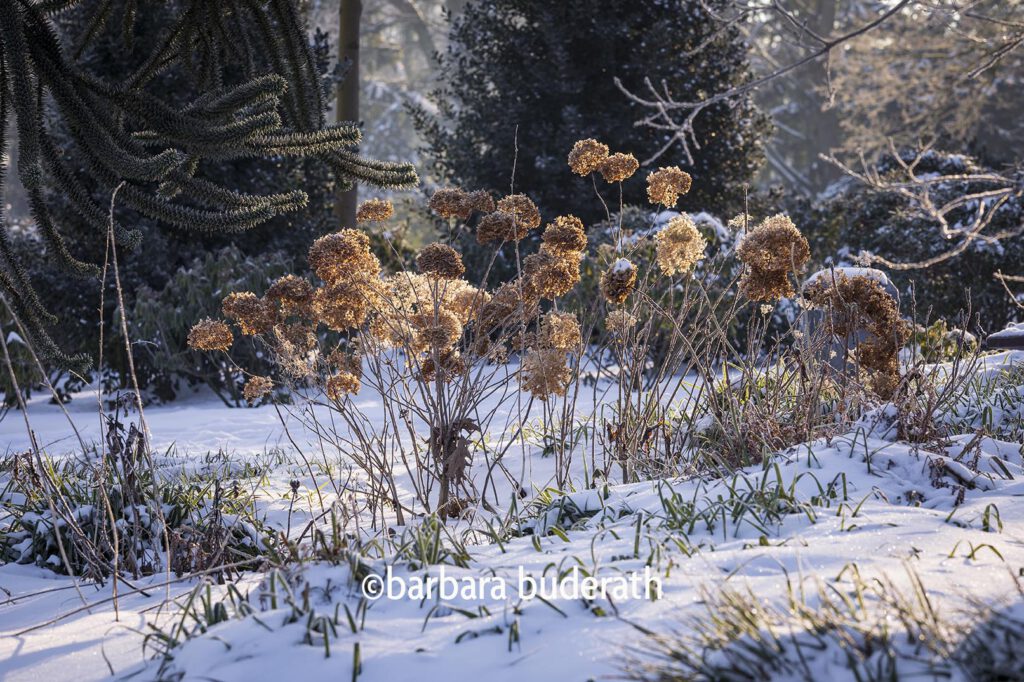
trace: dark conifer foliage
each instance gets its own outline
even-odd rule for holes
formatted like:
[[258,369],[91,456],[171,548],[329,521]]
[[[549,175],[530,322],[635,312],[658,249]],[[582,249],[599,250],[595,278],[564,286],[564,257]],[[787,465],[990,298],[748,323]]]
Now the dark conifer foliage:
[[[55,197],[67,204],[92,231],[102,254],[108,229],[109,200],[116,186],[118,212],[113,231],[118,245],[128,250],[139,245],[141,233],[123,219],[138,217],[197,238],[243,232],[307,205],[308,193],[293,186],[270,192],[246,192],[204,176],[205,165],[272,159],[281,165],[315,158],[326,164],[341,183],[363,182],[384,187],[409,187],[418,181],[412,165],[362,159],[355,150],[361,135],[356,124],[325,125],[325,85],[318,57],[307,38],[296,0],[177,0],[171,3],[140,0],[0,0],[0,152],[6,149],[7,121],[13,117],[18,131],[18,175],[41,241],[40,250],[58,261],[69,275],[94,278],[99,272],[99,258],[78,258],[67,243]],[[0,288],[42,352],[61,363],[83,365],[84,357],[65,358],[45,329],[57,320],[45,310],[12,243],[6,225],[0,232]],[[116,80],[88,69],[90,43],[117,28],[132,68]],[[164,25],[139,40],[135,28],[158,11]],[[170,74],[192,81],[189,89],[169,87]]]
[[[576,213],[588,224],[605,216],[600,207],[580,210],[580,197],[594,194],[590,179],[574,177],[566,167],[566,156],[577,139],[596,138],[618,152],[633,153],[642,163],[662,149],[669,149],[653,166],[678,164],[694,177],[693,190],[682,199],[680,208],[725,212],[742,207],[743,184],[750,180],[763,158],[762,141],[768,131],[768,121],[747,96],[711,107],[695,121],[692,162],[681,155],[677,144],[670,144],[674,132],[634,125],[650,112],[630,101],[613,82],[617,76],[630,91],[646,96],[645,77],[679,101],[698,101],[750,78],[745,44],[737,26],[723,26],[713,15],[728,3],[722,0],[491,0],[470,2],[450,27],[450,49],[441,58],[441,86],[430,95],[438,111],[417,110],[417,122],[428,143],[437,176],[468,189],[507,190],[513,161],[517,157],[515,189],[534,198],[546,219],[565,213]],[[643,172],[624,185],[626,204],[646,205]]]

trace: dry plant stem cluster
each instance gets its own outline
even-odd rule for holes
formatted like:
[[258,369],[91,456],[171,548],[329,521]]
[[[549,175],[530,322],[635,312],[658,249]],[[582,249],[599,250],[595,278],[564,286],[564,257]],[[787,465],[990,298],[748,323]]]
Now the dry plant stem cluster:
[[[801,294],[794,285],[811,257],[808,243],[788,217],[776,214],[758,222],[745,214],[729,222],[730,236],[710,236],[685,213],[631,234],[623,230],[622,183],[637,171],[636,160],[595,140],[581,140],[568,155],[570,171],[609,183],[620,195],[614,240],[589,255],[586,228],[573,216],[557,216],[547,224],[528,196],[512,193],[496,200],[488,192],[445,188],[428,201],[433,211],[452,223],[476,219],[478,242],[515,245],[517,270],[508,280],[489,291],[468,282],[460,253],[447,243],[429,244],[416,256],[416,268],[385,274],[364,233],[348,228],[315,241],[308,256],[317,282],[290,275],[275,281],[264,295],[235,291],[224,300],[224,320],[199,320],[190,339],[193,346],[219,353],[229,348],[236,333],[256,337],[271,351],[291,391],[308,399],[296,407],[280,406],[312,434],[318,453],[305,453],[288,430],[310,473],[333,476],[339,459],[349,461],[364,476],[333,489],[339,498],[361,494],[375,529],[426,513],[446,518],[500,510],[506,503],[497,484],[501,477],[520,494],[528,471],[512,472],[506,455],[530,433],[539,434],[555,459],[553,482],[560,490],[572,486],[572,455],[584,446],[584,485],[615,477],[625,481],[747,465],[780,448],[834,432],[857,417],[866,405],[892,395],[882,383],[830,374],[819,360],[821,350],[839,330],[831,327],[802,335],[798,305],[786,331],[776,336],[771,324],[778,302]],[[878,299],[871,315],[851,321],[887,340],[882,349],[858,353],[866,369],[884,367],[887,377],[899,382],[899,367],[889,362],[906,337],[882,334],[881,324],[900,329],[898,315]],[[693,182],[685,171],[668,165],[647,175],[648,197],[655,206],[671,210]],[[568,296],[580,281],[580,262],[593,257],[601,273],[598,297],[584,295],[575,307]],[[273,392],[271,378],[251,377],[244,394],[255,403]],[[372,419],[359,409],[359,393],[368,388],[381,404],[383,419]],[[366,220],[386,219],[391,211],[377,200],[359,208]],[[517,243],[541,228],[539,251],[522,258]],[[843,299],[797,297],[833,312],[845,310]],[[595,411],[581,415],[576,404],[589,385]],[[537,429],[528,420],[534,404],[544,413]],[[738,343],[734,330],[742,318],[746,337]]]
[[[291,275],[276,281],[262,298],[251,292],[234,292],[224,299],[223,313],[243,335],[258,337],[268,347],[294,390],[312,395],[309,403],[296,416],[335,454],[346,453],[364,473],[375,525],[392,516],[403,524],[408,513],[438,512],[442,517],[461,514],[479,502],[486,505],[486,490],[477,488],[469,473],[478,452],[488,463],[484,486],[494,486],[493,474],[508,475],[501,460],[512,441],[503,441],[491,452],[487,434],[503,403],[522,390],[540,402],[564,394],[573,376],[568,362],[580,352],[582,341],[578,323],[572,315],[541,311],[571,290],[579,280],[579,263],[587,243],[581,222],[573,216],[559,216],[543,230],[541,251],[523,259],[517,275],[490,293],[465,281],[461,255],[449,245],[437,243],[424,247],[416,257],[416,270],[384,274],[364,232],[348,229],[318,239],[310,248],[309,263],[321,282],[314,284]],[[495,201],[487,193],[450,188],[438,191],[430,201],[432,210],[454,222],[482,212],[477,234],[480,242],[517,242],[542,225],[540,213],[527,196],[515,193]],[[213,351],[229,349],[235,332],[222,320],[198,321],[189,338],[194,348]],[[385,418],[376,424],[357,409],[354,396],[368,386],[381,401]],[[255,402],[273,389],[267,377],[251,377],[245,395]],[[377,204],[359,207],[362,214],[384,217],[390,212]],[[398,478],[410,481],[413,501],[404,499]],[[519,368],[507,363],[510,354],[519,354]],[[324,467],[330,469],[330,457],[321,452]],[[335,334],[325,343],[324,328]]]

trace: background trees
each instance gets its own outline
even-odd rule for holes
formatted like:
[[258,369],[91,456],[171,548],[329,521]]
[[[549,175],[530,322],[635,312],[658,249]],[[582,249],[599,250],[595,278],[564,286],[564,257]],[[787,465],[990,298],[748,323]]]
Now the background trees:
[[[472,189],[506,190],[510,184],[515,159],[515,190],[532,196],[546,217],[580,210],[577,196],[594,191],[589,181],[566,174],[563,160],[575,141],[592,136],[643,161],[669,145],[674,132],[632,125],[645,112],[615,87],[616,76],[632,87],[642,87],[645,78],[681,97],[692,98],[748,79],[746,51],[735,28],[722,30],[711,14],[720,2],[638,0],[626,3],[609,0],[567,0],[555,3],[535,0],[471,1],[452,23],[448,48],[440,62],[442,84],[428,94],[435,111],[419,107],[416,124],[428,143],[432,170],[440,180]],[[766,120],[747,98],[713,107],[693,132],[689,155],[671,154],[694,178],[694,190],[684,199],[686,208],[725,210],[738,205],[744,183],[751,178],[761,159],[761,139],[767,130]],[[626,186],[625,203],[644,202],[642,182]],[[604,217],[599,206],[580,216],[586,223]]]

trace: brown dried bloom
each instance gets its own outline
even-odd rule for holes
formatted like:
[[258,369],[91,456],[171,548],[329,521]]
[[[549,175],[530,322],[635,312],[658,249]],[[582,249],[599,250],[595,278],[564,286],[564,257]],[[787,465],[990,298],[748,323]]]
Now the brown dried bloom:
[[703,256],[707,244],[705,239],[689,216],[684,213],[671,219],[668,224],[655,235],[656,245],[656,259],[659,266],[665,274],[671,276],[679,272],[689,272]]
[[327,378],[325,385],[325,392],[328,398],[335,401],[340,401],[346,395],[350,395],[358,394],[361,384],[359,375],[348,371],[341,371]]
[[494,200],[488,192],[484,190],[477,190],[468,194],[466,198],[466,206],[471,210],[486,213],[492,212],[496,209]]
[[356,213],[356,222],[360,223],[373,221],[382,222],[391,218],[394,214],[394,208],[391,201],[385,199],[375,198],[371,198],[361,203],[358,207]]
[[276,321],[276,311],[272,303],[259,298],[251,292],[234,292],[223,299],[222,310],[224,316],[237,322],[243,334],[248,335],[262,334],[271,331]]
[[524,280],[524,285],[530,289],[533,294],[541,298],[553,299],[568,293],[580,280],[579,264],[580,258],[579,252],[570,252],[566,254],[552,253],[543,245],[539,252],[526,257],[523,262]]
[[422,381],[431,382],[438,378],[442,383],[447,383],[464,372],[466,368],[465,362],[458,350],[453,349],[441,352],[438,356],[436,363],[433,354],[428,355],[420,361],[419,377]]
[[520,373],[520,383],[523,390],[527,391],[540,400],[546,401],[551,396],[564,396],[572,375],[572,370],[567,365],[565,352],[557,349],[531,349],[525,354]]
[[317,338],[314,328],[308,324],[304,323],[292,323],[288,324],[279,324],[274,327],[274,334],[280,344],[287,344],[294,349],[295,352],[303,353],[307,353],[313,350],[317,344]]
[[269,377],[261,376],[253,376],[245,385],[243,391],[243,396],[250,405],[258,401],[272,390],[273,386],[273,382]]
[[471,319],[491,298],[490,294],[461,280],[456,280],[446,284],[443,293],[444,305],[455,314],[464,325],[469,323]]
[[747,233],[737,248],[737,256],[748,267],[739,284],[741,292],[754,301],[767,301],[794,295],[794,290],[787,274],[799,271],[807,262],[810,255],[809,244],[789,218],[782,213],[766,219]]
[[504,197],[497,202],[497,210],[512,214],[516,222],[518,231],[524,230],[528,231],[539,227],[541,223],[541,217],[538,208],[530,198],[524,194],[515,194]]
[[608,301],[615,304],[622,304],[632,292],[635,286],[637,278],[637,268],[628,259],[620,258],[602,275],[600,285],[603,294]]
[[573,173],[583,176],[588,175],[598,169],[600,165],[610,155],[608,146],[593,139],[585,139],[576,142],[568,156],[568,164]]
[[425,274],[433,275],[443,279],[456,279],[461,277],[465,271],[461,256],[457,251],[450,246],[439,243],[432,243],[423,248],[418,255],[416,261],[418,268]]
[[534,318],[539,310],[539,299],[533,294],[532,289],[519,280],[514,280],[502,284],[494,293],[488,302],[481,307],[477,323],[482,328],[483,334],[478,335],[478,339],[488,332],[504,327],[512,327]]
[[542,240],[545,247],[553,253],[562,254],[582,252],[587,246],[587,239],[582,222],[576,216],[569,215],[565,216],[558,216],[553,223],[549,223],[542,234]]
[[208,318],[205,318],[193,326],[188,335],[187,341],[188,347],[194,350],[208,351],[221,350],[226,351],[230,349],[233,343],[233,335],[230,328],[226,323]]
[[336,331],[344,331],[360,326],[365,322],[370,306],[369,292],[365,282],[354,280],[344,280],[316,290],[314,295],[313,309],[318,321]]
[[727,222],[727,226],[737,232],[746,230],[754,225],[754,220],[752,216],[746,213],[742,213],[735,216]]
[[605,321],[605,327],[609,333],[621,339],[627,338],[629,332],[636,324],[637,318],[623,308],[613,310],[609,313]]
[[575,315],[568,313],[550,312],[541,317],[538,333],[538,344],[542,347],[552,348],[565,351],[575,350],[580,346],[582,337],[580,326]]
[[898,352],[911,336],[911,327],[900,317],[896,301],[876,279],[862,275],[851,277],[839,272],[834,281],[824,278],[819,279],[806,287],[804,297],[813,306],[827,311],[826,328],[831,334],[841,339],[847,339],[859,332],[867,332],[871,338],[859,342],[856,347],[856,355],[860,366],[871,374],[870,382],[876,392],[884,398],[890,398],[899,382]]
[[313,297],[313,285],[303,278],[290,274],[277,279],[270,287],[264,296],[266,300],[279,303],[283,315],[295,315],[309,318],[311,311],[311,305]]
[[[477,228],[477,239],[479,243],[484,244],[494,241],[516,241],[523,238],[517,235],[515,219],[511,214],[500,211],[495,211],[484,216],[479,222]],[[526,233],[521,236],[525,237]]]
[[330,284],[355,277],[378,276],[380,272],[380,262],[370,250],[369,237],[359,230],[344,229],[339,232],[321,237],[314,242],[309,251],[308,260],[310,265],[321,279]]
[[437,190],[431,197],[427,206],[442,218],[459,218],[463,220],[470,218],[472,210],[470,203],[470,195],[460,188],[445,188]]
[[424,351],[433,349],[444,350],[452,348],[462,336],[463,327],[458,317],[452,312],[444,308],[440,308],[435,315],[434,311],[413,314],[409,319],[415,331],[411,346],[417,351]]
[[688,173],[675,166],[660,168],[647,175],[647,192],[650,203],[661,204],[667,207],[675,206],[680,195],[684,195],[691,189],[692,179]]
[[639,169],[639,164],[633,154],[617,153],[611,155],[600,163],[599,169],[605,181],[610,183],[621,182],[631,177]]

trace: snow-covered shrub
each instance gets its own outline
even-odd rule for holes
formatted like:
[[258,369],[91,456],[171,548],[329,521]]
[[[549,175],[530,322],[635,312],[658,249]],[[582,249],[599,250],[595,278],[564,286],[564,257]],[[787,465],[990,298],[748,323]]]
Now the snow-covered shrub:
[[[908,198],[896,190],[875,190],[850,179],[837,183],[817,207],[808,211],[806,228],[832,253],[835,265],[852,265],[861,251],[867,251],[897,262],[919,261],[948,252],[958,241],[944,238],[938,224],[913,205]],[[976,238],[962,254],[927,268],[888,272],[900,292],[905,311],[911,312],[909,303],[916,302],[916,318],[930,322],[941,318],[972,331],[975,317],[984,331],[989,332],[1000,329],[1020,315],[1019,309],[995,276],[996,272],[1015,273],[1024,258],[1024,240],[1018,236],[995,242]],[[956,176],[968,173],[981,173],[986,170],[966,156],[932,151],[924,155],[914,170],[917,177],[927,180],[951,176],[930,186],[933,204],[940,206],[963,195],[976,193],[987,189],[983,183],[957,180]],[[1024,219],[1024,200],[1017,194],[1003,202],[987,206],[992,212],[984,234],[1012,233]],[[975,201],[953,211],[946,219],[953,230],[972,224],[980,208]],[[877,169],[881,177],[905,178],[892,158],[884,158]],[[961,322],[962,312],[970,312],[971,319]],[[904,161],[911,162],[915,155],[905,152]]]
[[126,432],[111,423],[112,436],[107,441],[123,446],[118,450],[105,450],[103,455],[81,461],[37,458],[30,453],[11,456],[2,463],[2,478],[7,480],[0,496],[9,515],[0,521],[0,561],[38,565],[58,572],[102,581],[115,572],[138,578],[168,568],[179,576],[196,572],[237,572],[242,566],[257,567],[277,543],[274,534],[251,512],[249,495],[238,484],[224,484],[221,472],[176,475],[170,470],[154,470],[144,463],[140,433],[132,426]]

